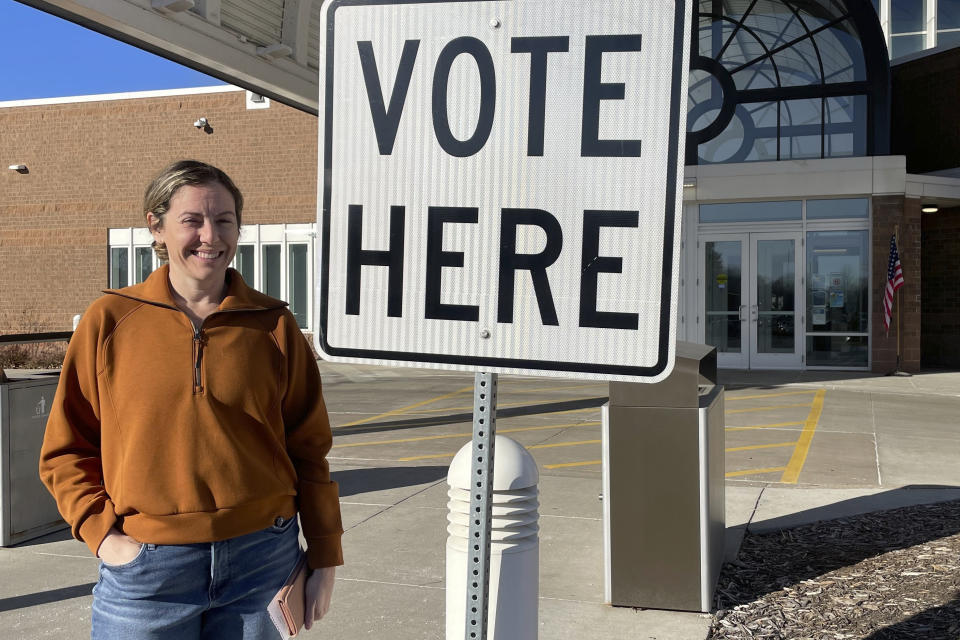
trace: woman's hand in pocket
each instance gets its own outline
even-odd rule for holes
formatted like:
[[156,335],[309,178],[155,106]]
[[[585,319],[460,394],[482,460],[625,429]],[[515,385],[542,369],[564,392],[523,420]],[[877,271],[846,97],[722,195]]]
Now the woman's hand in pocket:
[[140,552],[142,544],[131,537],[121,533],[114,528],[111,528],[107,535],[101,543],[97,555],[104,562],[109,565],[121,565],[126,564],[134,560]]

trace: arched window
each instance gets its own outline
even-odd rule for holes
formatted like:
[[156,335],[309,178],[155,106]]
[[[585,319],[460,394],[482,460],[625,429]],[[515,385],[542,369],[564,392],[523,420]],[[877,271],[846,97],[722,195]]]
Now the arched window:
[[700,0],[695,9],[689,82],[686,165],[873,155],[889,153],[889,65],[883,34],[870,0]]

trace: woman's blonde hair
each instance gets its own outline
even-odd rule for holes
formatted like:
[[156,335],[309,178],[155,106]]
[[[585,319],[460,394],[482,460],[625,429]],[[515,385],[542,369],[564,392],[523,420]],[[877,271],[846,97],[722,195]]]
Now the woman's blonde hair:
[[[184,186],[199,186],[219,183],[229,191],[234,199],[237,224],[239,229],[243,205],[243,196],[229,176],[220,169],[209,164],[193,160],[181,160],[168,166],[156,176],[146,189],[143,207],[144,215],[151,213],[159,220],[157,224],[162,227],[163,219],[169,208],[170,202],[177,190]],[[167,262],[169,258],[166,247],[154,241],[152,246],[161,262]]]

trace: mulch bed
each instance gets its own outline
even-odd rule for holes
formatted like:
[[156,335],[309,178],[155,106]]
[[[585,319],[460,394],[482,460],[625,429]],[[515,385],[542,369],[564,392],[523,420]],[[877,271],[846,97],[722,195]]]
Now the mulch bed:
[[960,640],[960,500],[942,503],[909,507],[818,523],[773,533],[745,536],[736,562],[724,565],[718,585],[716,607],[709,638],[713,640],[770,639],[797,640],[839,640],[856,639],[879,640]]

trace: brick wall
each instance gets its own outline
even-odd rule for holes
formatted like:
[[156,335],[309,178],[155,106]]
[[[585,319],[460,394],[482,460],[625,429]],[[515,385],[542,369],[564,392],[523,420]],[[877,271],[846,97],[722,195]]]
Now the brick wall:
[[891,121],[896,124],[891,130],[891,154],[907,156],[907,172],[920,173],[960,167],[960,120],[957,116],[957,106],[960,102],[960,47],[947,50],[891,67]]
[[939,367],[960,368],[960,279],[958,275],[958,260],[960,256],[960,207],[922,215],[923,256],[922,265],[922,280],[925,293],[922,300],[922,360],[924,367]]
[[[898,325],[900,338],[901,371],[919,372],[921,360],[921,216],[919,199],[900,196],[874,196],[873,201],[872,257],[873,292],[872,319],[872,371],[884,373],[894,371],[897,363]],[[889,333],[884,332],[883,317],[883,303],[891,236],[899,224],[898,248],[905,282],[899,291],[899,298],[895,298]]]
[[[220,93],[22,107],[0,108],[0,245],[0,332],[18,331],[26,321],[32,329],[70,330],[72,315],[82,312],[107,284],[107,228],[145,226],[140,207],[145,186],[162,167],[177,159],[192,158],[216,164],[231,176],[245,195],[244,223],[312,222],[316,217],[317,118],[272,101],[269,109],[246,110],[244,91]],[[191,126],[199,117],[207,117],[214,132],[208,134]],[[26,164],[30,173],[20,174],[6,168],[15,163]]]

